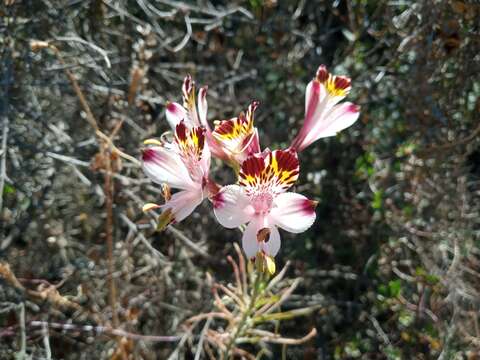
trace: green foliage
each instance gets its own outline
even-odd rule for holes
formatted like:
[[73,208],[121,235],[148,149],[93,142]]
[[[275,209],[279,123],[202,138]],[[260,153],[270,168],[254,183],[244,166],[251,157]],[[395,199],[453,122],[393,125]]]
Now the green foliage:
[[4,188],[3,189],[3,195],[6,196],[10,194],[12,194],[12,196],[15,192],[15,188],[12,186],[8,184],[5,184]]

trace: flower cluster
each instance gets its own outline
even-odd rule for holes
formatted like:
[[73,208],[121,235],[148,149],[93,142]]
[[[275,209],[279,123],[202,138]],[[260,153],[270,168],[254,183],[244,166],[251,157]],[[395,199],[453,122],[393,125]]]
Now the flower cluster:
[[[254,114],[259,104],[254,100],[245,112],[234,118],[217,122],[213,131],[207,120],[207,88],[202,86],[196,94],[195,85],[190,76],[186,77],[183,84],[183,104],[171,102],[166,105],[166,116],[172,130],[170,138],[164,137],[160,140],[151,139],[144,142],[148,147],[143,150],[143,170],[149,178],[163,187],[166,202],[162,205],[146,204],[143,210],[161,209],[162,213],[159,218],[159,225],[162,229],[169,224],[183,220],[205,199],[209,199],[213,205],[214,213],[219,223],[227,228],[244,227],[242,242],[243,248],[248,258],[255,258],[259,253],[273,258],[280,249],[280,236],[278,228],[294,233],[303,232],[314,223],[316,202],[296,193],[288,191],[295,183],[299,175],[299,162],[297,154],[318,139],[335,135],[340,131],[352,125],[359,118],[359,107],[349,102],[341,102],[350,91],[350,79],[344,76],[336,76],[329,73],[323,64],[306,88],[305,118],[301,129],[289,148],[275,150],[261,149],[258,132],[254,124]],[[238,177],[237,183],[221,187],[210,178],[209,170],[212,155],[222,160],[234,169]],[[174,194],[170,196],[170,189],[177,189]]]

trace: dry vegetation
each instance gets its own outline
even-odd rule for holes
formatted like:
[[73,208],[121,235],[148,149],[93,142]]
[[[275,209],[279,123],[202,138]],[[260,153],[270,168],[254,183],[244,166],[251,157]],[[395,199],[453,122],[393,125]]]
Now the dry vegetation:
[[[286,147],[303,119],[304,88],[321,62],[353,79],[352,99],[363,107],[360,122],[340,135],[317,143],[301,155],[302,193],[319,201],[316,224],[303,235],[282,234],[284,240],[276,267],[292,262],[277,290],[280,294],[295,283],[296,290],[281,304],[282,311],[308,308],[298,319],[271,319],[255,333],[243,332],[246,337],[257,336],[258,343],[232,345],[238,357],[259,353],[258,358],[315,359],[474,359],[480,357],[479,302],[480,289],[479,200],[480,152],[479,148],[480,76],[480,5],[474,0],[403,1],[371,0],[333,1],[232,1],[114,0],[66,1],[46,0],[0,0],[0,22],[0,359],[184,359],[217,358],[214,346],[231,346],[225,336],[239,318],[194,317],[223,309],[217,290],[239,287],[247,302],[251,295],[237,281],[227,256],[237,256],[234,247],[241,233],[225,230],[215,221],[206,203],[186,220],[160,233],[155,231],[155,219],[142,213],[143,202],[158,201],[162,193],[137,168],[142,141],[168,130],[163,108],[167,100],[179,100],[182,78],[189,72],[199,84],[209,84],[209,120],[229,118],[244,110],[252,98],[261,101],[257,118],[263,146]],[[216,162],[219,183],[233,180],[232,174]],[[289,341],[277,345],[278,334]]]

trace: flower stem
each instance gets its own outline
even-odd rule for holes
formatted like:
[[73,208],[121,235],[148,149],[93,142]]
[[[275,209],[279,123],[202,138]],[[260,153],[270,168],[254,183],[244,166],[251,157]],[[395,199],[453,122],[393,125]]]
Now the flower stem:
[[234,334],[231,338],[227,346],[222,359],[227,359],[230,354],[231,349],[235,343],[236,339],[242,335],[244,327],[248,319],[252,315],[253,309],[254,311],[256,301],[259,294],[260,285],[262,284],[263,273],[259,272],[256,272],[256,276],[249,304],[247,308],[242,315],[242,316]]

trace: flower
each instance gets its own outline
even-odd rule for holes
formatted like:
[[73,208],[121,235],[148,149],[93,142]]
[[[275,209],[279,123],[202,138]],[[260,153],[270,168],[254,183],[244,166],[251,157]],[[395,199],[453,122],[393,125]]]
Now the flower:
[[300,233],[309,228],[315,220],[315,210],[316,202],[310,200],[302,195],[291,192],[286,192],[297,180],[299,172],[299,164],[297,155],[294,150],[267,150],[262,153],[251,155],[242,163],[239,174],[238,185],[229,185],[222,188],[212,199],[216,218],[224,227],[233,228],[248,224],[243,234],[242,241],[243,248],[248,258],[253,258],[260,251],[272,257],[278,253],[280,246],[280,236],[278,227],[293,233]]
[[190,75],[187,75],[184,80],[182,88],[183,98],[183,105],[175,102],[168,102],[166,106],[166,118],[173,132],[180,121],[184,121],[188,127],[196,127],[201,126],[205,128],[206,137],[208,145],[213,156],[226,160],[228,159],[228,156],[212,135],[212,132],[208,123],[207,118],[208,104],[206,98],[208,87],[201,87],[198,92],[198,107],[196,103],[195,90],[195,84]]
[[241,164],[249,155],[261,152],[259,142],[258,133],[257,129],[253,126],[254,122],[254,113],[259,103],[254,100],[249,106],[246,114],[242,112],[238,117],[222,121],[216,126],[212,134],[221,146],[232,164]]
[[336,76],[329,73],[325,65],[321,65],[317,70],[316,77],[307,85],[306,92],[306,103],[304,124],[296,137],[292,143],[291,148],[299,152],[317,140],[321,138],[332,136],[355,123],[359,116],[360,107],[350,102],[338,103],[347,96],[351,88],[351,82],[350,78],[343,76]]
[[[162,228],[173,222],[179,222],[192,213],[205,197],[210,195],[215,185],[209,178],[210,156],[209,148],[205,143],[205,129],[201,127],[188,127],[183,119],[175,126],[175,134],[172,142],[146,148],[142,155],[142,163],[145,174],[156,183],[180,190],[171,196],[167,196],[165,205],[147,204],[143,207],[145,211],[157,208],[162,208]],[[147,144],[153,141],[146,141]]]

